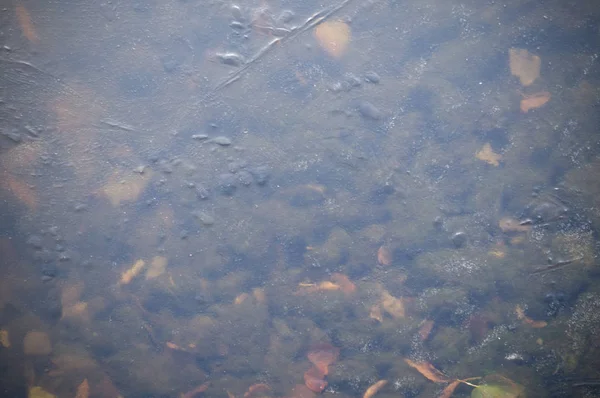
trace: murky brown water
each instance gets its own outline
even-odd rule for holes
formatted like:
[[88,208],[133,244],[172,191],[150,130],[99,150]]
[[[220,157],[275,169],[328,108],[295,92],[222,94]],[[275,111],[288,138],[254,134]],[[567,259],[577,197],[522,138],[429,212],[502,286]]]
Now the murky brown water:
[[455,387],[452,397],[598,397],[599,310],[600,142],[597,132],[600,96],[598,6],[559,2],[495,2],[342,0],[338,3],[271,1],[183,1],[11,2],[1,15],[0,93],[0,383],[4,396],[19,397],[262,397],[363,396],[367,390],[376,397],[437,397]]

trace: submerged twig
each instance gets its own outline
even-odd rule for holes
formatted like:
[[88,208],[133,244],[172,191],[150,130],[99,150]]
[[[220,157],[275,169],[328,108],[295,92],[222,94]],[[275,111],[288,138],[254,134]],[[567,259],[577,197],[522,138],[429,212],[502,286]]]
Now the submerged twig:
[[578,257],[576,258],[569,259],[567,260],[559,261],[553,264],[547,266],[539,267],[535,269],[529,274],[532,275],[536,275],[554,271],[559,270],[575,262],[579,261],[583,259],[583,257]]

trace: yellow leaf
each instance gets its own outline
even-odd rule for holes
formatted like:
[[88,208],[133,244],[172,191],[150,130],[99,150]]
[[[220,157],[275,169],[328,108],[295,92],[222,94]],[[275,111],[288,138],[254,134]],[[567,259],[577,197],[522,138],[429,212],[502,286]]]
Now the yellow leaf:
[[168,262],[167,258],[162,256],[154,256],[149,267],[146,273],[146,279],[153,279],[161,275],[165,272]]
[[78,386],[76,393],[76,397],[74,398],[89,398],[90,388],[89,389],[89,384],[87,378],[85,378],[82,383]]
[[405,317],[405,309],[404,305],[403,300],[395,297],[386,291],[382,292],[382,299],[381,304],[384,310],[394,318],[400,319]]
[[336,58],[341,57],[345,51],[350,40],[351,33],[349,25],[342,21],[326,21],[317,26],[314,31],[314,35],[321,47],[330,55]]
[[44,390],[40,387],[38,386],[34,386],[36,387],[30,387],[28,393],[28,398],[56,398],[56,396]]
[[552,95],[548,92],[540,92],[533,94],[527,95],[523,97],[520,102],[520,108],[523,113],[527,113],[529,110],[541,107],[549,101]]
[[121,285],[129,284],[133,279],[134,278],[141,272],[145,265],[145,263],[143,260],[139,259],[134,263],[132,267],[122,273],[119,283]]
[[136,200],[143,191],[150,180],[152,174],[150,170],[146,170],[143,174],[135,174],[125,175],[122,173],[117,171],[113,173],[106,185],[100,190],[101,194],[107,198],[114,207],[118,206],[123,202],[132,202]]
[[499,154],[495,153],[489,143],[486,143],[479,152],[476,153],[476,158],[494,166],[499,166],[499,162],[503,157]]
[[9,336],[9,334],[7,330],[0,329],[0,346],[2,346],[6,348],[8,348],[11,346]]
[[519,78],[522,85],[527,86],[531,85],[540,75],[541,60],[539,56],[531,54],[525,49],[510,48],[509,51],[509,63],[511,74]]
[[370,398],[374,396],[379,390],[387,384],[387,380],[380,380],[369,387],[368,387],[363,396],[363,398]]

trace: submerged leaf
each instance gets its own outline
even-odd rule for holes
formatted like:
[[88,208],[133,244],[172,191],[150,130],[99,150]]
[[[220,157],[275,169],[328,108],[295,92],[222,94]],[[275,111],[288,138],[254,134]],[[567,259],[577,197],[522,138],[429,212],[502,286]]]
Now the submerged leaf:
[[391,250],[387,246],[383,245],[378,249],[377,255],[377,259],[379,264],[388,266],[392,264],[393,258]]
[[9,336],[9,334],[7,330],[0,329],[0,346],[7,348],[8,348],[11,346]]
[[387,384],[387,380],[380,380],[375,383],[369,387],[368,387],[363,396],[363,398],[370,398],[374,396],[377,392]]
[[18,4],[15,9],[16,14],[19,25],[24,35],[30,42],[37,43],[39,40],[38,36],[29,13],[25,7],[19,4]]
[[307,356],[310,362],[324,375],[328,375],[328,369],[329,365],[333,364],[338,358],[339,354],[339,348],[333,346],[327,343],[324,343],[313,346]]
[[529,110],[541,107],[549,101],[552,95],[548,92],[540,92],[538,93],[532,94],[524,96],[520,103],[520,108],[523,113],[527,113]]
[[309,370],[304,373],[304,378],[306,386],[312,391],[317,393],[321,393],[326,387],[328,383],[324,379],[324,374],[317,368],[313,366]]
[[121,285],[129,284],[133,279],[134,278],[141,272],[145,265],[145,263],[143,260],[139,259],[127,270],[122,273],[119,283]]
[[50,393],[38,386],[33,386],[35,387],[30,387],[28,393],[28,398],[56,398],[56,395]]
[[541,60],[539,56],[530,53],[524,49],[511,48],[509,51],[509,64],[512,75],[519,77],[520,81],[523,86],[530,86],[540,75]]
[[501,155],[494,152],[490,144],[486,142],[481,150],[476,153],[476,158],[494,166],[499,166],[499,162],[502,158]]
[[336,58],[341,57],[345,51],[350,40],[351,31],[349,25],[342,21],[327,21],[318,25],[314,30],[314,34],[320,46],[330,55]]
[[428,362],[424,361],[420,362],[415,362],[409,359],[405,358],[405,361],[409,366],[414,368],[426,378],[431,381],[438,383],[444,383],[450,381],[450,379]]
[[405,317],[405,310],[404,303],[402,298],[396,298],[386,291],[385,290],[382,294],[381,306],[384,310],[395,319],[401,319]]
[[456,380],[455,380],[444,388],[438,398],[450,398],[454,392],[455,390],[461,382],[462,381]]
[[90,389],[89,384],[87,378],[85,378],[82,383],[78,386],[76,392],[76,397],[74,398],[89,398],[90,393]]

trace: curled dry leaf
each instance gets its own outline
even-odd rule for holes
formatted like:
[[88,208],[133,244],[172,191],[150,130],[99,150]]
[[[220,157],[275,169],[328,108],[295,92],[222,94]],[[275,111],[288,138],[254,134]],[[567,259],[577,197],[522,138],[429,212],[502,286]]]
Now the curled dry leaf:
[[119,285],[124,285],[128,284],[141,272],[145,265],[145,263],[143,260],[139,259],[128,269],[122,273],[121,277],[119,281]]
[[445,383],[451,380],[441,372],[434,367],[433,365],[426,361],[419,362],[415,362],[405,357],[404,361],[411,367],[415,369],[425,377],[429,380],[438,383]]
[[328,366],[332,364],[339,358],[339,348],[335,347],[328,343],[321,343],[313,346],[307,355],[310,362],[319,370],[322,375],[328,375]]
[[377,255],[377,259],[379,264],[383,265],[388,266],[392,264],[393,258],[392,253],[389,247],[382,245],[378,250]]
[[375,383],[369,387],[368,387],[363,396],[363,398],[370,398],[374,396],[377,392],[387,384],[387,380],[380,380]]
[[489,143],[486,143],[476,154],[476,158],[494,166],[499,166],[499,162],[503,157],[499,154],[495,153]]
[[509,63],[511,74],[519,78],[522,85],[527,86],[531,85],[540,75],[541,60],[539,56],[531,54],[526,49],[511,48],[509,51]]
[[381,305],[384,310],[391,316],[396,319],[401,319],[405,317],[405,308],[404,303],[402,298],[397,298],[393,296],[387,291],[383,291],[382,296]]
[[26,8],[20,4],[18,4],[15,9],[16,14],[19,25],[24,35],[30,42],[37,43],[39,40],[37,33],[35,29],[30,15]]
[[314,31],[314,35],[321,47],[331,56],[337,58],[341,57],[344,53],[350,40],[351,32],[348,24],[342,21],[325,21],[317,26]]
[[312,391],[317,393],[321,393],[326,387],[328,383],[324,379],[325,375],[317,368],[313,366],[307,371],[304,374],[305,385]]
[[76,393],[76,397],[74,398],[88,398],[90,393],[90,389],[89,384],[87,378],[85,378],[82,382],[77,388]]
[[520,102],[520,108],[523,113],[527,113],[529,110],[541,107],[549,101],[552,95],[548,92],[541,92],[537,93],[528,95],[524,95]]
[[518,319],[522,320],[525,324],[529,325],[534,328],[542,328],[546,326],[547,326],[547,322],[543,321],[537,321],[530,318],[525,314],[524,310],[521,306],[517,304],[515,308],[515,312],[517,315]]

